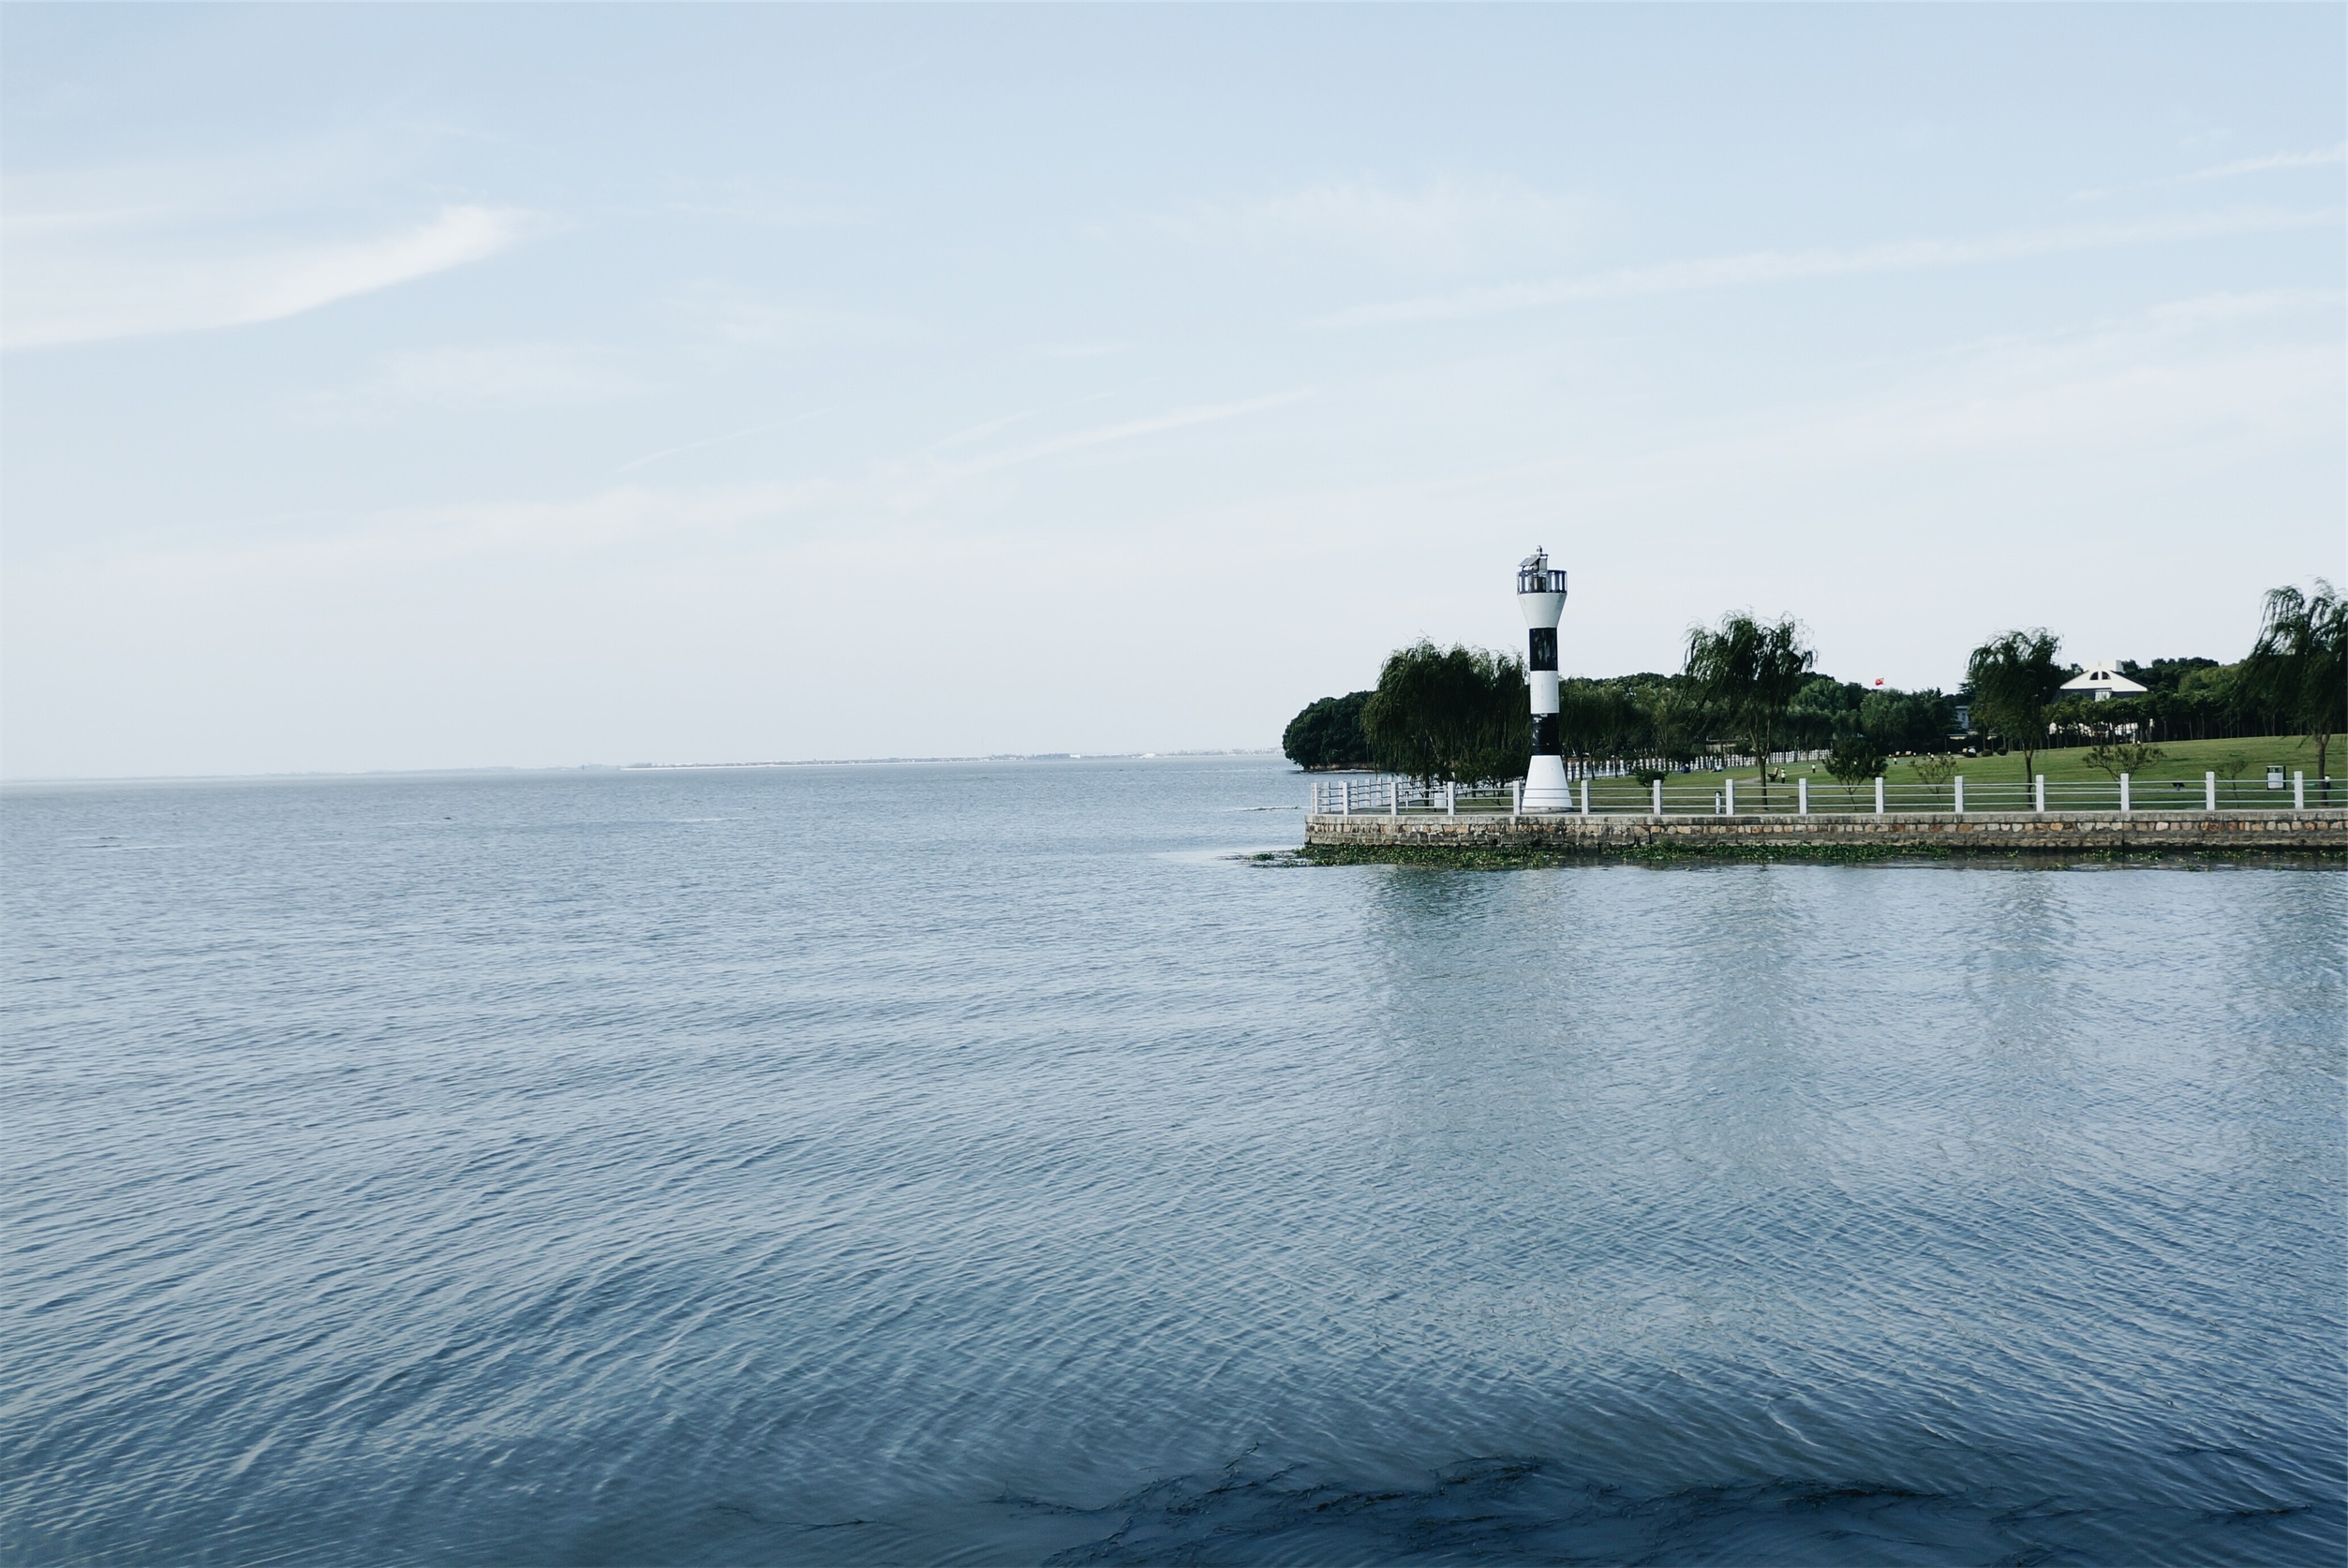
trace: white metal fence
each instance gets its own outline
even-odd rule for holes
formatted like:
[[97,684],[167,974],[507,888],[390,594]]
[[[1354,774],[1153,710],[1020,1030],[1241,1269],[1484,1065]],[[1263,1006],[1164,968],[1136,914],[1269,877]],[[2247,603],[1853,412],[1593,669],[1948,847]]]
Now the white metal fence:
[[1343,776],[1311,780],[1311,813],[1330,815],[1470,814],[1516,812],[1521,783],[1473,785],[1431,784],[1390,777]]
[[[1697,773],[1718,773],[1755,767],[1751,754],[1721,753],[1705,755],[1682,763],[1659,758],[1615,758],[1600,761],[1570,756],[1562,759],[1568,779],[1625,777],[1642,770],[1668,774],[1683,771]],[[1771,751],[1768,763],[1774,768],[1825,761],[1831,755],[1826,749]]]
[[[2348,805],[2348,784],[2294,775],[2280,787],[2264,778],[2230,781],[2207,773],[2201,780],[2136,781],[2125,774],[2106,783],[1955,777],[1943,782],[1874,780],[1851,785],[1803,777],[1788,781],[1714,777],[1698,771],[1643,782],[1621,774],[1590,774],[1569,780],[1573,812],[1596,815],[1805,815],[1923,813],[2173,812],[2304,809],[2310,805]],[[1428,815],[1521,814],[1522,781],[1472,786],[1423,782],[1386,776],[1342,775],[1310,779],[1309,811],[1315,815]]]

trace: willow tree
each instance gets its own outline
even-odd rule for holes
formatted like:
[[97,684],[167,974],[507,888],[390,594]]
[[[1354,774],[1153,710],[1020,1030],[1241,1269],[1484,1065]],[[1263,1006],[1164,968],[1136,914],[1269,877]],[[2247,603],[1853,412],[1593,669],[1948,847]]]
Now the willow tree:
[[2045,747],[2048,731],[2047,704],[2065,673],[2055,662],[2059,638],[2043,629],[2007,631],[1974,649],[1968,662],[1968,680],[1973,690],[1972,712],[1995,733],[2022,753],[2025,783],[2032,777],[2034,753]]
[[1815,651],[1804,644],[1801,625],[1790,616],[1772,624],[1760,623],[1747,612],[1734,612],[1723,617],[1716,629],[1691,628],[1687,642],[1687,674],[1732,732],[1746,738],[1761,767],[1761,806],[1767,807],[1768,760],[1774,739],[1784,727],[1789,707],[1810,677],[1816,659]]
[[1529,696],[1523,664],[1512,656],[1458,646],[1441,650],[1425,640],[1389,655],[1362,712],[1362,728],[1375,767],[1426,782],[1486,782],[1523,777],[1529,766],[1532,744]]
[[2287,585],[2268,592],[2260,634],[2242,668],[2242,684],[2258,703],[2275,715],[2279,728],[2286,727],[2316,743],[2319,779],[2328,802],[2327,745],[2348,723],[2348,605],[2327,581],[2318,578],[2311,596]]
[[1560,683],[1560,738],[1566,751],[1598,762],[1644,753],[1651,740],[1651,725],[1635,691],[1625,681],[1573,678]]

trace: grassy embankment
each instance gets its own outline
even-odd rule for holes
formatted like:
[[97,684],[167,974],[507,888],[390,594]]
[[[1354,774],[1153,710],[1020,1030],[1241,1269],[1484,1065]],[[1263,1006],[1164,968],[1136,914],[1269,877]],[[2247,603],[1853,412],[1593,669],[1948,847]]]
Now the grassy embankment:
[[[2219,771],[2224,805],[2288,806],[2288,790],[2270,794],[2262,788],[2270,763],[2308,774],[2310,805],[2321,804],[2313,745],[2295,736],[2270,736],[2230,740],[2183,741],[2162,744],[2162,758],[2132,777],[2140,800],[2151,804],[2150,786],[2161,786],[2165,797],[2180,781],[2198,792],[2206,771]],[[2021,754],[1963,758],[1956,765],[1979,808],[2012,809],[2014,804],[1984,799],[1985,785],[2011,791],[2028,783]],[[1871,785],[1845,791],[1818,762],[1786,769],[1786,783],[1771,785],[1772,805],[1783,806],[1776,797],[1801,777],[1811,778],[1813,803],[1819,809],[1845,809],[1844,793],[1855,797],[1847,805],[1871,806]],[[2088,765],[2088,747],[2037,752],[2031,767],[2053,784],[2115,785],[2112,776]],[[1759,788],[1758,770],[1748,767],[1719,774],[1672,775],[1666,781],[1667,791],[1716,788],[1724,778],[1737,778],[1741,805]],[[1610,778],[1592,781],[1593,806],[1635,810],[1646,789],[1632,778]],[[2333,804],[2348,805],[2348,787],[2339,777],[2348,766],[2348,736],[2335,739],[2329,762],[2334,777]],[[1923,785],[1914,759],[1894,759],[1885,769],[1886,785],[1896,790]],[[2225,777],[2232,755],[2246,762],[2231,784]]]
[[[2279,763],[2288,775],[2295,770],[2306,772],[2311,789],[2318,777],[2314,745],[2294,736],[2267,736],[2228,740],[2181,741],[2160,744],[2163,757],[2134,777],[2143,782],[2186,781],[2199,785],[2206,771],[2218,770],[2222,784],[2230,753],[2249,760],[2239,780],[2262,783],[2266,766]],[[2050,782],[2111,782],[2111,776],[2087,765],[2088,747],[2035,753],[2032,770],[2044,775]],[[2025,782],[2021,753],[1963,759],[1959,771],[1971,782],[2012,784]],[[2336,738],[2326,759],[2336,778],[2348,760],[2348,749]],[[1904,773],[1907,782],[1914,779],[1912,761],[1899,758],[1886,774],[1888,783]]]

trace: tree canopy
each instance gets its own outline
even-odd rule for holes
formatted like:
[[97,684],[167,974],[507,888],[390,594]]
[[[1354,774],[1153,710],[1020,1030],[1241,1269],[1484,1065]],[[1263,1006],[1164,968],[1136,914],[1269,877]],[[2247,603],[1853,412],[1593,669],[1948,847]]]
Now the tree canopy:
[[1974,649],[1967,666],[1975,716],[2022,755],[2025,780],[2031,777],[2034,753],[2047,745],[2047,704],[2066,673],[2055,661],[2060,640],[2043,629],[2005,631]]
[[1595,759],[1643,760],[1671,765],[1693,760],[1710,730],[1710,717],[1700,693],[1685,676],[1644,673],[1603,680],[1574,678],[1560,682],[1560,738],[1567,753]]
[[1760,623],[1747,612],[1734,612],[1723,617],[1716,629],[1692,628],[1688,635],[1686,672],[1704,698],[1747,743],[1749,750],[1762,764],[1761,799],[1767,800],[1767,761],[1793,700],[1807,681],[1816,662],[1814,651],[1805,643],[1801,625],[1790,616],[1772,624]]
[[1880,750],[1863,730],[1851,729],[1837,736],[1827,762],[1828,772],[1846,786],[1852,786],[1875,777],[1882,772],[1885,760]]
[[2241,682],[2249,695],[2276,717],[2279,728],[2304,734],[2317,746],[2318,777],[2327,778],[2327,744],[2348,722],[2348,605],[2327,581],[2318,578],[2311,594],[2289,585],[2273,589],[2267,594],[2260,633],[2242,667]]
[[1529,696],[1523,662],[1511,656],[1460,646],[1443,650],[1423,640],[1389,655],[1363,708],[1362,724],[1374,763],[1381,769],[1431,783],[1499,781],[1524,776],[1532,752]]
[[1368,741],[1362,728],[1362,712],[1371,693],[1365,689],[1338,697],[1327,697],[1310,703],[1292,719],[1283,733],[1283,753],[1299,766],[1312,771],[1369,767],[1371,759]]
[[1956,724],[1954,707],[1939,691],[1907,691],[1887,688],[1866,691],[1858,708],[1858,724],[1878,749],[1887,754],[1928,754],[1948,751]]

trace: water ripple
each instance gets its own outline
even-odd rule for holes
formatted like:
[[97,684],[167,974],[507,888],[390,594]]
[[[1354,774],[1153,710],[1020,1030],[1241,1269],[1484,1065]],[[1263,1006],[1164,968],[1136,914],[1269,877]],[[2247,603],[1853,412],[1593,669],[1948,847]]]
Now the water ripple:
[[1752,865],[1481,872],[1250,867],[1227,857],[1295,800],[1295,777],[1261,762],[1137,762],[60,789],[4,791],[7,1382],[0,1392],[0,1555],[12,1561],[1359,1561],[1414,1556],[1607,1562],[2336,1562],[2348,1543],[2342,1244],[2348,881],[2334,872]]

